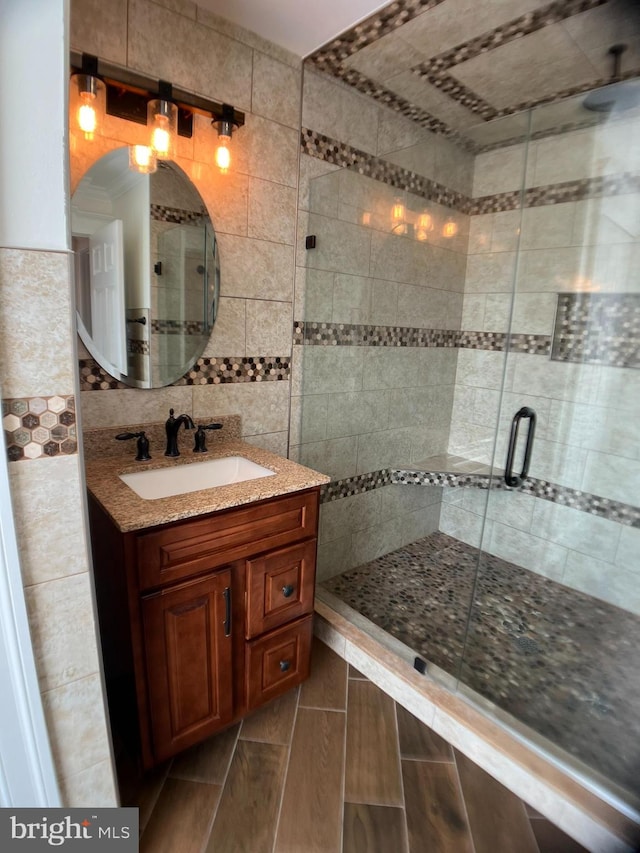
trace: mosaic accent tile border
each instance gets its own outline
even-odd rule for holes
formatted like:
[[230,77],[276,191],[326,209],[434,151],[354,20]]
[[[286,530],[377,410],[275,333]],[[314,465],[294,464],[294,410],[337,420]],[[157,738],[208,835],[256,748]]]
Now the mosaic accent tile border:
[[[609,79],[593,81],[586,85],[556,92],[546,97],[501,108],[496,108],[449,73],[454,66],[511,41],[588,10],[605,4],[609,0],[555,0],[544,7],[527,13],[447,51],[411,69],[415,73],[426,78],[431,84],[473,113],[486,121],[539,105],[557,102],[565,98],[608,83]],[[400,113],[434,133],[443,135],[474,153],[486,149],[475,144],[443,121],[404,99],[352,68],[344,67],[345,60],[363,48],[437,5],[443,0],[414,1],[393,3],[316,51],[305,61],[320,71],[325,72]],[[624,78],[638,75],[639,69],[624,73]]]
[[473,198],[447,188],[436,182],[383,160],[351,146],[307,128],[303,128],[301,134],[301,152],[334,165],[346,168],[400,190],[406,191],[464,214],[471,216],[519,209],[521,204],[526,208],[572,202],[593,198],[610,197],[631,193],[640,192],[640,174],[636,172],[627,172],[528,188],[523,195],[520,190],[511,191]]
[[485,474],[462,473],[396,468],[388,468],[369,473],[334,481],[321,488],[321,503],[327,503],[388,485],[438,486],[447,488],[468,487],[516,491],[625,525],[640,528],[640,508],[631,505],[536,478],[527,478],[521,486],[516,489],[507,486],[501,476]]
[[391,473],[389,469],[382,469],[377,471],[359,475],[334,481],[322,486],[320,490],[320,503],[326,503],[377,489],[392,484]]
[[441,184],[342,142],[307,128],[301,128],[301,149],[303,153],[329,163],[356,171],[364,176],[413,194],[463,213],[468,213],[471,206],[471,200],[462,193],[449,189]]
[[64,396],[56,396],[17,398],[7,398],[2,400],[2,415],[8,459],[13,462],[62,455],[71,455],[77,453],[77,441],[75,399],[74,395]]
[[372,15],[319,49],[308,58],[319,68],[323,70],[330,70],[341,63],[350,56],[428,10],[437,6],[445,0],[397,0]]
[[583,293],[559,293],[558,297],[555,328],[551,356],[552,360],[558,361],[597,364],[638,369],[640,365],[640,294],[630,293],[617,294]]
[[[555,0],[549,5],[526,13],[494,29],[446,51],[428,61],[411,69],[416,74],[427,79],[430,84],[436,87],[470,111],[480,116],[487,121],[497,117],[517,112],[523,108],[520,104],[500,110],[494,108],[491,104],[459,82],[456,78],[448,73],[449,69],[510,42],[585,11],[603,5],[608,0]],[[559,98],[559,92],[544,100],[551,103]],[[594,88],[592,83],[588,88]]]
[[[529,188],[525,190],[522,202],[525,208],[553,205],[595,198],[609,197],[640,192],[640,174],[636,172],[626,172],[613,175],[607,175]],[[519,209],[521,202],[521,192],[517,190],[482,197],[471,200],[468,211],[472,215],[477,215]]]
[[[241,382],[289,381],[291,369],[291,360],[289,356],[243,356],[241,357],[207,357],[198,359],[194,367],[172,385],[174,386],[216,384]],[[80,391],[124,389],[130,387],[109,375],[94,359],[81,359],[79,363],[80,369]]]
[[551,346],[551,337],[546,335],[513,334],[479,331],[443,330],[405,327],[327,323],[308,321],[295,321],[293,334],[294,344],[312,346],[372,346],[395,347],[438,347],[476,349],[495,351],[509,351],[540,355],[549,355]]
[[164,205],[154,204],[150,204],[150,218],[156,221],[160,221],[178,224],[187,224],[191,223],[198,224],[205,218],[209,218],[206,211],[193,211]]
[[201,336],[205,334],[205,325],[203,321],[199,320],[184,320],[180,321],[176,320],[156,318],[151,320],[151,334],[179,335],[188,335]]
[[136,340],[128,338],[127,341],[127,353],[134,355],[150,355],[150,345],[149,341],[141,340]]
[[199,359],[195,366],[174,384],[184,385],[222,384],[244,382],[288,381],[290,374],[290,356],[261,356],[259,357],[212,357]]

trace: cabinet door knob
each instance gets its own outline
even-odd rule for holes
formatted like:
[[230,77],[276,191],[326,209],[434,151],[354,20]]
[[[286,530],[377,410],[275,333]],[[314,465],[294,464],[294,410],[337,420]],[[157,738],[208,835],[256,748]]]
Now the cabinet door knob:
[[279,663],[280,669],[283,673],[289,670],[290,666],[290,661],[286,660],[281,660]]
[[284,597],[287,598],[291,596],[293,594],[294,590],[294,586],[289,584],[284,586],[283,585],[282,592]]

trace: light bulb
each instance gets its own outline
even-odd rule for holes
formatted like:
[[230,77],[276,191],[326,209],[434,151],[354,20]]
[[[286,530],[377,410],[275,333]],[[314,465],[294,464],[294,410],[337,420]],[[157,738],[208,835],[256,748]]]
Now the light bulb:
[[177,107],[173,102],[162,99],[150,100],[148,105],[147,124],[151,131],[150,144],[159,160],[169,160],[174,158],[176,150],[177,128],[177,121],[178,111]]
[[[79,129],[84,133],[86,139],[93,139],[98,123],[95,107],[89,102],[85,102],[79,107],[77,115]],[[92,97],[87,93],[83,93],[82,97],[83,99]]]
[[134,145],[129,147],[129,166],[132,170],[143,174],[147,174],[155,172],[157,168],[157,160],[155,151],[150,146],[140,145]]
[[418,218],[415,234],[417,240],[422,241],[426,241],[428,238],[428,233],[433,230],[433,220],[430,214],[423,212]]
[[219,138],[219,144],[215,153],[215,161],[221,172],[224,174],[228,171],[231,161],[230,151],[228,147],[230,141],[230,137],[222,135]]
[[106,100],[106,88],[104,83],[101,79],[90,74],[75,74],[72,78],[77,88],[79,104],[75,114],[78,129],[82,132],[85,139],[91,141],[99,131],[102,118],[105,114]]
[[392,232],[396,234],[406,234],[407,230],[405,219],[406,212],[405,205],[398,199],[393,204],[391,213],[392,225]]
[[453,219],[449,218],[445,223],[443,227],[442,233],[445,238],[452,238],[457,234],[458,230],[458,225]]

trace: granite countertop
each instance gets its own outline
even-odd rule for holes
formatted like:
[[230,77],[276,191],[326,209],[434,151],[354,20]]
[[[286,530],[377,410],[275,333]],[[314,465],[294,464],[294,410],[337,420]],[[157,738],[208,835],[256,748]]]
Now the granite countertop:
[[[268,451],[253,446],[239,440],[229,440],[211,446],[208,452],[200,456],[185,454],[175,459],[159,456],[143,463],[117,456],[86,460],[86,482],[89,490],[123,533],[190,518],[326,484],[330,481],[330,477]],[[120,474],[192,464],[226,456],[242,456],[275,472],[273,476],[157,499],[143,499],[119,478]]]

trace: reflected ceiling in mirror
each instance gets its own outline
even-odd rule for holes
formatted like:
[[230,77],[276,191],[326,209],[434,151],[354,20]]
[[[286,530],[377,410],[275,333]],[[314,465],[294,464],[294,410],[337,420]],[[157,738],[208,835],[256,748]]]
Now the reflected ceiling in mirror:
[[204,352],[217,314],[220,285],[220,262],[214,229],[202,198],[185,173],[173,162],[162,162],[155,173],[146,176],[129,170],[128,148],[119,148],[101,157],[82,178],[72,198],[71,210],[78,330],[83,343],[102,368],[119,381],[136,388],[164,387],[180,379]]

